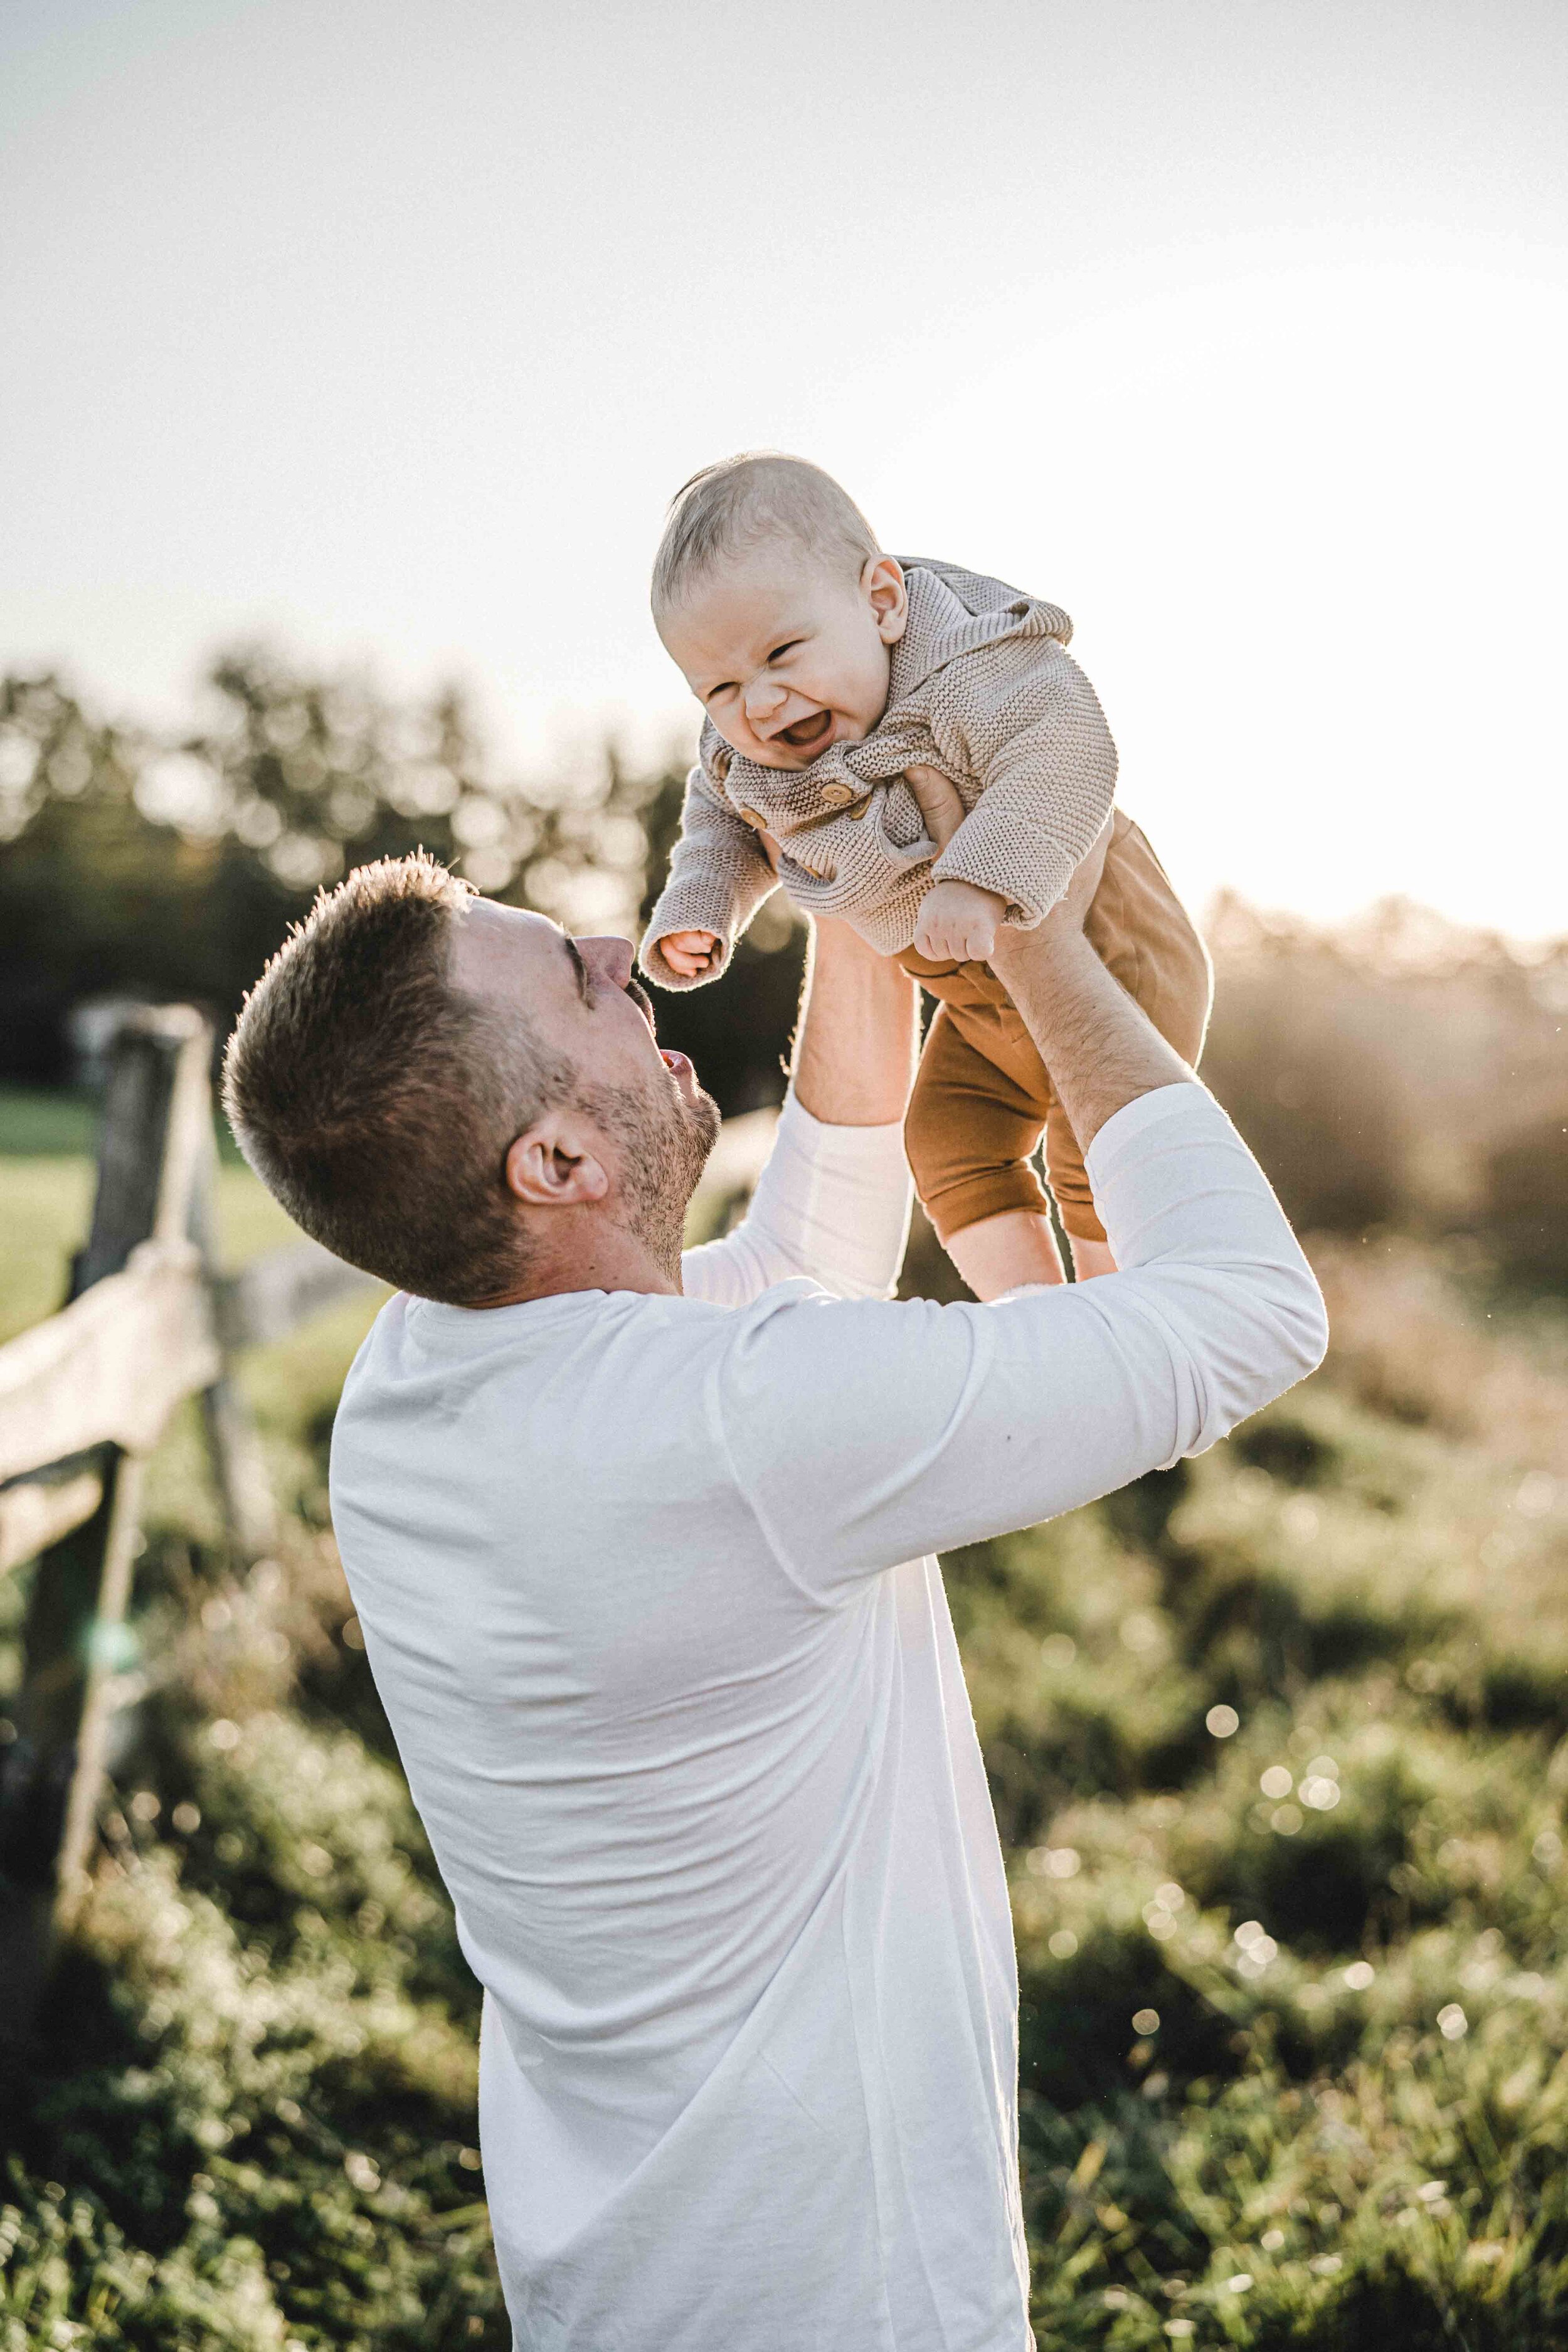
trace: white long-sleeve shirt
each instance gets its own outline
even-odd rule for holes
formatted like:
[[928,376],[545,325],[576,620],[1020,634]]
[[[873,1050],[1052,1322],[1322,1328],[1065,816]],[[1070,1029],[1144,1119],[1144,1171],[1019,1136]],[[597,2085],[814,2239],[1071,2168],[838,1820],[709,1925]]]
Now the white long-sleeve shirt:
[[889,1303],[910,1199],[897,1129],[826,1129],[791,1102],[749,1217],[733,1236],[688,1255],[685,1297],[579,1292],[485,1312],[395,1298],[351,1371],[333,1436],[332,1496],[338,1538],[376,1680],[485,1997],[480,2131],[500,2273],[519,2346],[552,2352],[1020,2352],[1031,2342],[1016,2172],[1015,1960],[1002,1857],[934,1550],[1041,1520],[1208,1444],[1313,1366],[1325,1341],[1319,1291],[1256,1164],[1206,1092],[1192,1084],[1142,1097],[1105,1125],[1088,1162],[1121,1274],[982,1307]]

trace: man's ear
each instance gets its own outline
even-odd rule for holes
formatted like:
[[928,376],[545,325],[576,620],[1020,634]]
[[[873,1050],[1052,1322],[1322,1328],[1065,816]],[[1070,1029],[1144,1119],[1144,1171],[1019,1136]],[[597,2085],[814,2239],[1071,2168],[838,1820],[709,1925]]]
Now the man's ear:
[[595,1152],[597,1132],[564,1104],[513,1140],[503,1162],[507,1185],[515,1198],[528,1207],[584,1206],[603,1199],[609,1188],[609,1179]]
[[888,646],[898,642],[905,632],[908,619],[908,597],[904,573],[896,558],[886,554],[868,558],[861,575],[861,589],[871,606],[880,637]]

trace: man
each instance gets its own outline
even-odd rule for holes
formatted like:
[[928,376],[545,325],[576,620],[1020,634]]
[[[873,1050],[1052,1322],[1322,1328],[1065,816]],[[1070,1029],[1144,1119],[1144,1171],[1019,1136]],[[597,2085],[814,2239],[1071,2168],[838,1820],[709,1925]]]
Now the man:
[[996,952],[1089,1160],[1121,1273],[978,1307],[889,1302],[909,1214],[900,1132],[915,1033],[911,983],[839,925],[819,925],[789,1099],[750,1214],[733,1235],[681,1256],[682,1218],[718,1123],[684,1056],[661,1053],[623,940],[568,938],[547,920],[477,899],[425,859],[363,868],[314,910],[250,997],[227,1055],[227,1102],[247,1155],[302,1225],[399,1286],[350,1373],[332,1444],[334,1522],[368,1654],[485,1997],[479,2119],[499,2263],[519,2345],[605,2352],[1022,2352],[1031,2342],[1016,2168],[1015,1962],[1002,1859],[934,1551],[1041,1520],[1211,1443],[1316,1364],[1326,1338],[1320,1295],[1260,1173],[1226,1119],[1093,955],[1080,928],[1100,869],[1091,856],[1061,909]]

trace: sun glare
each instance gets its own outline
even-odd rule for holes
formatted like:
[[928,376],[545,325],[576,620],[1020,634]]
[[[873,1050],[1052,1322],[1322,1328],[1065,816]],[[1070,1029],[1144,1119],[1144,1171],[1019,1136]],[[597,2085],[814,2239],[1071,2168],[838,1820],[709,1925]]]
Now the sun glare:
[[[889,454],[875,511],[909,513],[910,485],[922,486],[909,528],[935,552],[966,551],[1068,606],[1078,624],[1077,649],[1101,693],[1122,750],[1122,800],[1148,826],[1179,882],[1199,898],[1223,881],[1261,900],[1332,918],[1394,889],[1526,936],[1563,928],[1563,736],[1556,683],[1567,613],[1561,564],[1568,474],[1558,410],[1568,363],[1568,293],[1529,274],[1525,256],[1516,275],[1468,268],[1317,268],[1237,278],[1103,310],[961,396]],[[1026,412],[1038,423],[1028,463],[1017,462]],[[974,435],[977,412],[1020,428]]]

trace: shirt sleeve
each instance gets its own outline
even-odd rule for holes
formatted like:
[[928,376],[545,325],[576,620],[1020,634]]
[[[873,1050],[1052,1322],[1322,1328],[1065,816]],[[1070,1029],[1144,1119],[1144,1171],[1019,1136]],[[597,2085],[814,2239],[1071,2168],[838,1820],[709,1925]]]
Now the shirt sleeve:
[[1061,899],[1076,867],[1092,846],[1111,810],[1117,774],[1116,748],[1089,680],[1058,644],[1026,638],[1007,640],[971,657],[969,667],[955,664],[954,694],[962,678],[973,695],[973,708],[958,703],[943,722],[979,776],[980,797],[931,866],[932,880],[959,879],[997,893],[1007,904],[1006,920],[1028,929]]
[[[652,912],[638,953],[642,968],[661,988],[686,990],[715,981],[727,967],[736,941],[779,882],[753,829],[723,802],[700,761],[689,774],[680,826],[665,887]],[[710,966],[695,980],[676,972],[664,956],[662,943],[671,933],[689,929],[708,930],[718,941]],[[704,729],[705,746],[712,730]]]
[[1040,1522],[1208,1446],[1317,1365],[1328,1338],[1321,1292],[1260,1169],[1207,1090],[1193,1081],[1140,1097],[1106,1124],[1088,1157],[1096,1199],[1122,1271],[1073,1286],[1021,1291],[989,1306],[836,1301],[795,1290],[747,1315],[726,1352],[715,1403],[734,1472],[784,1571],[816,1598],[847,1596],[860,1579],[909,1559]]
[[682,1269],[685,1293],[710,1304],[742,1307],[779,1283],[805,1275],[838,1299],[887,1299],[895,1286],[907,1240],[913,1195],[900,1126],[850,1127],[825,1124],[805,1110],[792,1091],[786,1098],[770,1153],[742,1223],[729,1235],[685,1253]]

